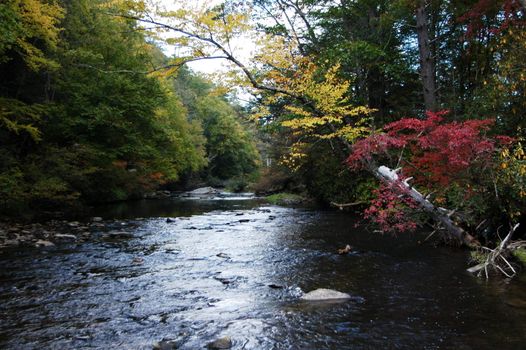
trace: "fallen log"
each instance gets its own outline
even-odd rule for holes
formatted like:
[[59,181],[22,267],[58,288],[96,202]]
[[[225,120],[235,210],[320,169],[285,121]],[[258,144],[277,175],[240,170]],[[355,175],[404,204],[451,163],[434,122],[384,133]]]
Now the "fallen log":
[[379,166],[379,167],[370,171],[381,181],[387,184],[396,192],[401,195],[406,195],[415,201],[417,205],[433,219],[437,223],[444,228],[446,233],[451,237],[455,239],[469,247],[473,248],[480,247],[480,243],[477,239],[453,222],[448,211],[434,205],[419,192],[409,184],[409,179],[401,180],[398,175],[396,170],[393,170],[385,166]]

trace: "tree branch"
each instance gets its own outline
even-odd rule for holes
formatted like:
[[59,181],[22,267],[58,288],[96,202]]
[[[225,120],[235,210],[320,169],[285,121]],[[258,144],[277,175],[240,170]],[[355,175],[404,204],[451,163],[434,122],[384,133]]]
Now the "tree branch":
[[117,74],[121,73],[136,74],[143,74],[145,75],[164,70],[176,67],[179,67],[187,63],[196,61],[205,60],[222,59],[226,59],[226,56],[203,56],[201,57],[187,58],[181,59],[181,61],[175,64],[164,65],[153,69],[148,71],[137,71],[121,69],[122,70],[107,70],[88,64],[80,63],[73,65],[82,68],[88,68],[104,73]]

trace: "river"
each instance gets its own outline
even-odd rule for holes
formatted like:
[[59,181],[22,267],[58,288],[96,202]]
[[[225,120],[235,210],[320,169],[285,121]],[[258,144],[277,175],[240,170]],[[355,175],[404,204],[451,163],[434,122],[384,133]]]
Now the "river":
[[[526,349],[526,280],[523,276],[512,281],[478,279],[465,272],[467,253],[456,249],[417,244],[420,234],[384,236],[356,226],[356,219],[347,213],[271,206],[253,199],[231,198],[227,200],[187,200],[175,199],[139,201],[99,208],[99,215],[113,219],[107,226],[131,233],[131,237],[108,239],[101,231],[87,244],[66,243],[50,249],[3,250],[0,255],[0,349],[151,349],[156,342],[171,342],[181,349],[200,349],[217,338],[230,337],[234,349]],[[317,288],[330,288],[351,294],[351,300],[335,303],[312,303],[300,301],[300,294]],[[354,246],[351,254],[341,256],[335,252],[347,244]]]

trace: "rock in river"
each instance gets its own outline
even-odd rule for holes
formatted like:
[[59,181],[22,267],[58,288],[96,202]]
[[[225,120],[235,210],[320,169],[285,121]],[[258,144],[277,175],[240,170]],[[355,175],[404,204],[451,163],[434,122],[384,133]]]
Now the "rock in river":
[[55,239],[56,239],[60,241],[76,241],[77,239],[78,238],[74,235],[70,234],[55,234]]
[[111,231],[107,233],[106,233],[104,237],[110,239],[122,239],[133,238],[134,236],[133,234],[128,232],[122,231]]
[[35,246],[38,247],[51,247],[55,246],[55,244],[49,241],[43,240],[38,240],[35,242]]
[[224,338],[220,338],[208,344],[207,343],[207,348],[212,349],[230,349],[232,346],[232,342],[230,338],[231,337],[222,337]]
[[320,288],[307,293],[301,297],[302,300],[311,301],[322,301],[337,300],[341,300],[350,299],[351,297],[349,294],[341,292],[335,290],[327,289]]
[[188,195],[198,195],[196,196],[203,195],[212,195],[219,194],[220,192],[220,191],[212,187],[201,187],[203,188],[199,188],[192,191],[187,192]]

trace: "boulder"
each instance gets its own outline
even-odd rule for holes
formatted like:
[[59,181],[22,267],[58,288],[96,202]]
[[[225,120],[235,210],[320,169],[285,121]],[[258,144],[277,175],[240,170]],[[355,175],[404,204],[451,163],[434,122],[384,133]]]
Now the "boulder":
[[321,288],[312,291],[303,295],[300,299],[307,301],[321,301],[340,300],[344,300],[352,298],[349,294],[341,292],[334,290]]
[[192,196],[207,195],[215,195],[220,193],[220,191],[212,187],[201,187],[203,188],[198,188],[192,191],[187,192],[187,194]]

